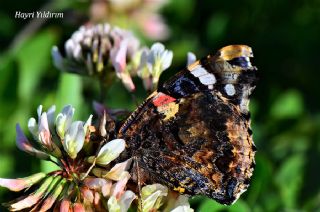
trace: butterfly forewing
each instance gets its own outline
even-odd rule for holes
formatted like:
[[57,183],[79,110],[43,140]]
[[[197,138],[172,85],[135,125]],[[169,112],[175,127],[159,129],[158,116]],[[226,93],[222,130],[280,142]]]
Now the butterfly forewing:
[[235,45],[222,48],[213,56],[209,56],[189,66],[174,76],[166,82],[154,93],[132,114],[119,131],[119,136],[127,141],[127,156],[137,158],[139,166],[147,173],[151,182],[158,182],[166,185],[174,190],[191,195],[205,195],[224,204],[231,204],[247,189],[253,170],[255,148],[252,139],[248,109],[249,97],[254,87],[256,79],[256,68],[252,66],[249,59],[252,55],[251,47],[242,45]]

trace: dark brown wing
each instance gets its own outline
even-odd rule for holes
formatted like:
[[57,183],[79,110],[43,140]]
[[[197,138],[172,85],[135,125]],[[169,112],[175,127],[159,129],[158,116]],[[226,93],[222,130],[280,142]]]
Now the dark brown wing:
[[224,204],[231,204],[247,189],[253,169],[255,148],[252,140],[248,109],[248,99],[254,84],[256,70],[247,59],[252,54],[250,48],[246,46],[228,46],[218,52],[215,56],[206,58],[195,63],[176,75],[162,86],[153,94],[134,112],[120,130],[118,136],[125,139],[128,145],[127,149],[129,156],[136,156],[140,167],[150,174],[153,180],[166,185],[179,192],[194,195],[205,195]]

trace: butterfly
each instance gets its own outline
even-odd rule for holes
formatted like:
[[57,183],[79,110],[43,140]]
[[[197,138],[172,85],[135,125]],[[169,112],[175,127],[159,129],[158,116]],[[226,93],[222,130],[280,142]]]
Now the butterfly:
[[245,45],[230,45],[218,50],[216,54],[208,56],[190,65],[159,86],[157,90],[153,93],[134,111],[119,129],[117,137],[125,139],[127,143],[126,151],[128,156],[136,158],[139,168],[145,172],[153,182],[161,183],[182,194],[195,195],[204,195],[215,200],[220,203],[229,205],[235,202],[244,191],[248,188],[255,164],[254,158],[256,150],[252,137],[252,131],[250,127],[249,98],[256,85],[257,77],[257,68],[251,65],[250,59],[253,55],[251,48]]

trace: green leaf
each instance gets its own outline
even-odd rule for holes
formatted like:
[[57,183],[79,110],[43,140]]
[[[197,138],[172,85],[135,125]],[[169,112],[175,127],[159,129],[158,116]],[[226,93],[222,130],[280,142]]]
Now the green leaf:
[[270,111],[271,116],[277,119],[298,118],[304,111],[304,106],[303,99],[300,92],[299,92],[295,90],[290,90],[278,96],[278,97],[273,104]]
[[77,112],[74,116],[74,119],[78,119],[83,107],[82,102],[83,104],[82,91],[82,86],[81,77],[71,74],[61,74],[60,82],[59,82],[57,94],[56,98],[56,102],[57,108],[62,108],[66,105],[71,105],[75,108],[77,108]]
[[12,171],[14,168],[14,161],[12,157],[14,157],[13,155],[6,152],[4,152],[0,151],[0,165],[1,167],[0,172],[0,176],[2,177],[8,175],[8,173],[12,172]]
[[260,199],[263,194],[268,188],[269,187],[271,182],[272,182],[273,170],[272,163],[269,158],[265,156],[260,153],[256,155],[256,167],[253,174],[251,181],[251,185],[249,187],[247,193],[246,191],[247,197],[247,202],[252,206],[254,206],[258,199]]
[[51,63],[51,49],[52,45],[56,42],[56,35],[50,30],[46,30],[37,34],[23,43],[18,51],[16,56],[18,61],[19,69],[19,73],[18,78],[19,82],[18,89],[18,93],[19,97],[24,103],[28,103],[32,99],[31,97],[36,93],[37,93],[36,89],[41,79],[42,75]]
[[229,211],[232,212],[246,212],[250,211],[250,208],[247,203],[240,199],[236,201],[233,205],[229,207]]
[[[16,67],[15,66],[14,62],[13,57],[11,54],[7,53],[0,55],[0,96],[5,96],[6,94],[9,95],[5,92],[8,91],[8,90],[12,92],[14,89],[7,89],[13,87],[12,82],[10,86],[10,78],[12,78],[14,76]],[[3,112],[3,108],[1,108],[6,106],[4,105],[0,105],[1,112]],[[15,96],[12,93],[10,96],[11,98]]]
[[40,163],[40,167],[42,172],[49,173],[53,171],[55,171],[61,168],[57,166],[57,165],[50,161],[41,160]]
[[198,209],[199,212],[209,212],[207,211],[213,212],[221,210],[225,208],[227,206],[224,206],[218,203],[211,199],[208,199],[204,200],[201,204]]
[[213,200],[208,198],[202,202],[197,211],[202,212],[208,212],[206,211],[215,212],[225,211],[234,212],[246,212],[250,211],[250,208],[247,203],[240,199],[236,201],[233,205],[229,206],[224,205],[220,204]]
[[171,18],[174,18],[175,22],[182,22],[187,20],[192,17],[192,12],[194,11],[195,5],[196,2],[192,0],[176,0],[172,1],[168,1],[169,4],[167,5],[166,10],[175,15]]
[[222,39],[226,32],[228,21],[229,23],[229,17],[224,13],[214,13],[214,15],[209,19],[207,27],[207,39],[213,43],[213,44]]
[[305,163],[306,157],[302,154],[296,154],[287,159],[281,166],[275,178],[275,181],[279,188],[280,188],[280,192],[282,197],[283,204],[288,208],[295,208],[297,204],[298,196],[300,190],[303,182],[303,172],[304,174],[303,168]]

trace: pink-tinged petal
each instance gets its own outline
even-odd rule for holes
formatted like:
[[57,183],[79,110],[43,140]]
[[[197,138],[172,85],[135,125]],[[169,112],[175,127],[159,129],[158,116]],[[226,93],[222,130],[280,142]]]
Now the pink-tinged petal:
[[16,141],[17,147],[21,150],[26,152],[31,155],[35,156],[41,159],[47,160],[50,159],[50,156],[44,152],[41,151],[34,148],[28,140],[26,136],[24,134],[19,124],[17,124],[16,127]]
[[85,212],[85,210],[84,206],[80,203],[75,203],[73,207],[73,211],[76,212]]
[[88,186],[87,187],[91,189],[96,190],[100,189],[102,185],[107,183],[107,180],[106,180],[102,178],[86,178],[84,181],[84,185]]
[[106,121],[107,123],[106,117],[106,113],[104,110],[102,118],[100,120],[99,127],[99,131],[101,136],[104,137],[107,135],[106,126]]
[[140,43],[138,39],[130,32],[126,32],[128,33],[126,38],[128,39],[127,55],[132,59],[133,59],[135,55],[136,57],[136,53],[141,54],[141,52],[139,53],[140,48],[139,50]]
[[[50,132],[49,127],[48,117],[46,112],[42,113],[39,124],[39,140],[45,149],[50,152],[50,154],[56,157],[56,158],[60,158],[62,154],[61,151],[57,145],[52,141]],[[52,107],[49,109],[52,110]],[[49,112],[52,113],[52,111]],[[52,116],[52,114],[49,115]]]
[[41,201],[40,201],[32,207],[30,211],[28,208],[29,212],[39,212],[40,204],[41,206]]
[[[126,39],[120,43],[120,46],[117,52],[116,53],[114,60],[115,66],[118,66],[116,69],[116,71],[121,73],[122,72],[125,70],[126,66],[126,59],[128,44],[128,40]],[[117,69],[118,68],[118,71]]]
[[108,196],[110,193],[111,188],[112,184],[112,182],[108,180],[106,180],[102,178],[88,178],[84,180],[84,184],[89,188],[102,193],[104,197]]
[[43,112],[41,116],[39,126],[39,138],[42,144],[48,148],[50,149],[51,143],[52,143],[51,138],[51,136],[49,128],[47,116],[46,112]]
[[125,70],[126,66],[126,57],[128,42],[128,40],[121,40],[118,46],[115,44],[113,48],[110,51],[110,57],[112,64],[114,67],[119,78],[119,74]]
[[101,196],[99,192],[95,192],[94,195],[94,207],[96,210],[97,211],[103,211],[102,206]]
[[87,188],[81,188],[81,193],[85,200],[89,202],[89,203],[93,203],[94,199],[94,195],[93,191]]
[[122,81],[125,86],[129,91],[133,91],[135,90],[135,86],[130,75],[126,70],[126,66],[127,66],[126,62],[128,46],[128,39],[125,39],[121,41],[119,46],[115,46],[112,50],[111,48],[110,55],[111,61],[115,69],[117,75]]
[[126,185],[131,176],[130,175],[127,171],[126,173],[124,173],[121,180],[120,180],[112,186],[111,192],[111,196],[115,196],[118,200],[124,192],[125,190]]
[[166,39],[169,35],[169,30],[167,26],[164,22],[161,16],[157,14],[150,14],[146,17],[148,18],[142,16],[140,19],[139,23],[142,28],[142,29],[147,36],[152,39],[157,40],[162,40]]
[[130,75],[126,70],[125,72],[121,73],[120,76],[122,82],[125,87],[128,91],[133,92],[135,91],[135,86]]
[[1,187],[5,187],[12,191],[16,191],[14,192],[20,191],[28,187],[28,186],[25,180],[19,179],[2,179],[1,177],[0,181],[0,185]]
[[50,209],[56,200],[57,199],[51,196],[50,196],[46,198],[42,205],[40,210],[38,211],[40,212],[44,212]]
[[24,209],[29,208],[35,205],[41,200],[41,196],[33,194],[32,194],[15,203],[9,205],[9,210],[12,211],[19,211]]
[[5,187],[12,191],[16,191],[15,192],[23,190],[23,189],[31,187],[33,185],[38,182],[46,176],[46,174],[44,173],[39,173],[35,174],[25,178],[11,179],[4,179],[0,178],[0,185],[1,187]]
[[41,200],[44,194],[44,193],[51,183],[53,179],[53,177],[48,177],[42,184],[39,189],[38,189],[34,192],[25,198],[14,203],[10,205],[10,210],[13,211],[17,211],[34,206],[36,204]]
[[130,166],[132,162],[132,159],[129,159],[124,162],[116,164],[105,176],[107,178],[112,180],[117,181],[121,179],[121,177],[125,171],[127,171]]
[[104,197],[110,196],[112,185],[112,183],[110,182],[102,186],[101,191]]
[[121,197],[119,201],[121,207],[121,211],[127,211],[129,208],[133,200],[136,199],[137,196],[132,191],[128,190],[121,196]]
[[60,207],[60,212],[67,212],[72,211],[71,206],[70,208],[71,204],[70,200],[65,199],[61,202]]

